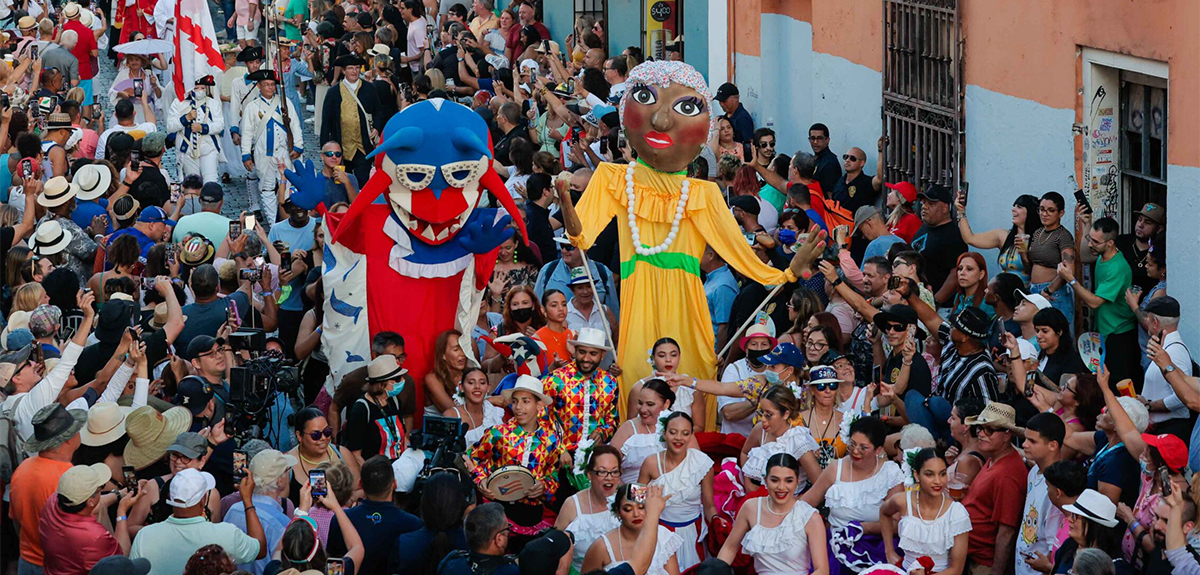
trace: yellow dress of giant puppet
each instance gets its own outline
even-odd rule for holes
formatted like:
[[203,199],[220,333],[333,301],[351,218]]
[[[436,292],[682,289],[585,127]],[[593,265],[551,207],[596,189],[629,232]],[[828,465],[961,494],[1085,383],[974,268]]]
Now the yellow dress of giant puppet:
[[639,156],[634,164],[601,163],[576,207],[563,205],[568,234],[574,245],[587,250],[614,217],[619,218],[621,317],[617,349],[623,374],[621,379],[622,411],[632,385],[652,372],[645,355],[659,337],[673,337],[681,346],[681,362],[677,372],[701,378],[714,378],[716,362],[715,337],[700,272],[700,259],[708,244],[732,267],[763,286],[794,282],[798,273],[809,273],[796,259],[792,269],[781,271],[762,263],[747,244],[718,187],[713,182],[685,177],[686,167],[700,152],[716,122],[705,79],[692,67],[681,62],[657,61],[640,64],[630,72],[620,112],[626,139]]

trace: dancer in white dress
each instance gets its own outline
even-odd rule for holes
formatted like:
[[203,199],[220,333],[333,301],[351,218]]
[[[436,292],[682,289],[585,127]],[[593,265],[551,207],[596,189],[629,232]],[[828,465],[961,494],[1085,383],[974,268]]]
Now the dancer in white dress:
[[565,502],[556,520],[555,529],[570,531],[574,537],[574,554],[572,565],[574,571],[580,574],[586,552],[597,539],[604,534],[619,527],[620,523],[609,507],[611,498],[615,495],[619,482],[621,456],[618,450],[609,445],[599,444],[592,449],[586,469],[586,473],[591,485],[589,489],[576,493]]
[[[695,432],[702,432],[705,425],[707,408],[704,398],[704,394],[687,387],[679,387],[674,390],[676,395],[676,401],[670,406],[670,411],[678,411],[686,413],[691,416]],[[678,343],[670,337],[664,337],[656,341],[650,352],[650,361],[656,373],[661,374],[676,374],[680,361],[680,349]],[[637,409],[636,403],[638,394],[645,382],[655,377],[647,377],[635,383],[630,392],[627,414],[634,414]]]
[[643,462],[650,456],[663,450],[662,433],[660,418],[664,413],[668,413],[676,398],[675,394],[666,383],[659,379],[649,379],[642,385],[635,402],[635,410],[631,412],[631,419],[620,426],[609,444],[620,450],[622,456],[621,469],[621,483],[629,484],[637,481]]
[[790,454],[780,453],[768,459],[765,469],[767,496],[750,500],[740,510],[731,531],[718,556],[725,563],[732,564],[740,549],[753,558],[756,572],[760,575],[805,574],[828,575],[829,565],[824,524],[821,517],[811,505],[795,498],[794,494],[799,484],[800,463]]
[[884,561],[886,557],[880,534],[880,508],[885,500],[903,491],[903,473],[895,462],[887,460],[884,448],[888,429],[886,423],[875,417],[868,416],[857,419],[850,427],[848,450],[849,457],[839,460],[825,469],[816,483],[801,499],[816,507],[823,502],[829,510],[830,544],[835,558],[847,571],[856,572]]
[[819,447],[808,428],[801,425],[802,419],[799,402],[791,389],[783,385],[775,385],[767,390],[758,403],[758,421],[744,445],[740,458],[746,492],[754,492],[762,481],[766,463],[771,456],[780,453],[788,453],[800,461],[799,489],[803,487],[820,475],[821,469],[816,457]]
[[442,416],[459,418],[470,427],[464,436],[467,445],[474,445],[482,436],[486,429],[503,423],[504,410],[487,400],[487,396],[490,386],[487,376],[481,369],[472,367],[466,370],[459,386],[461,396],[455,395],[456,404],[459,400],[463,402],[445,411]]
[[948,476],[946,463],[933,448],[926,448],[917,452],[910,463],[919,487],[917,493],[903,492],[888,499],[880,510],[882,534],[889,564],[896,564],[902,560],[893,541],[897,531],[897,523],[892,516],[901,514],[898,524],[899,547],[903,552],[902,570],[907,571],[921,567],[917,560],[924,555],[933,561],[933,571],[953,575],[963,573],[966,562],[969,532],[972,528],[970,516],[964,506],[950,498],[947,492]]
[[642,466],[638,483],[664,486],[664,495],[671,496],[660,519],[660,525],[667,527],[684,541],[677,554],[680,570],[684,571],[704,559],[704,541],[708,533],[707,524],[717,512],[714,503],[713,478],[713,460],[697,448],[689,448],[693,435],[693,425],[689,416],[682,412],[673,412],[664,420],[666,450],[647,459]]
[[647,524],[646,519],[645,505],[634,501],[631,495],[632,488],[648,489],[647,486],[622,485],[617,491],[612,507],[613,514],[621,521],[619,527],[603,535],[591,545],[585,556],[581,573],[586,573],[600,569],[606,570],[628,561],[643,529],[657,529],[657,542],[652,560],[646,575],[679,575],[680,571],[676,554],[682,543],[682,539],[664,526]]

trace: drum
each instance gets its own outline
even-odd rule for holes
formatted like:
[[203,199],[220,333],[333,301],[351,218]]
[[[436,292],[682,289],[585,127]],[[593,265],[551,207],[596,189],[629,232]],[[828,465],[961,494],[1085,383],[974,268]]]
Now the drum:
[[495,495],[497,500],[504,502],[511,502],[524,499],[535,483],[535,479],[532,473],[526,468],[516,465],[509,465],[496,470],[489,475],[485,482],[485,486]]

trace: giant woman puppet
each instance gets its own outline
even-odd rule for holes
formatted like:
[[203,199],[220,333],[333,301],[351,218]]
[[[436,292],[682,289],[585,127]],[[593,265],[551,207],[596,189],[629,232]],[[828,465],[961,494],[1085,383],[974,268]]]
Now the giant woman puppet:
[[714,129],[713,103],[703,76],[688,64],[672,61],[657,61],[640,64],[631,71],[620,106],[621,122],[627,140],[639,157],[633,164],[601,163],[575,208],[568,194],[561,194],[565,225],[570,241],[579,248],[589,249],[614,216],[619,219],[621,264],[620,300],[622,307],[618,348],[622,371],[621,394],[626,397],[633,383],[651,374],[645,355],[657,338],[669,336],[680,342],[682,362],[678,372],[702,378],[715,376],[715,338],[698,265],[706,244],[743,275],[766,286],[789,283],[812,274],[810,267],[821,247],[823,236],[812,232],[813,240],[798,249],[789,269],[781,271],[762,263],[746,242],[718,188],[713,182],[686,177],[686,167],[697,157]]

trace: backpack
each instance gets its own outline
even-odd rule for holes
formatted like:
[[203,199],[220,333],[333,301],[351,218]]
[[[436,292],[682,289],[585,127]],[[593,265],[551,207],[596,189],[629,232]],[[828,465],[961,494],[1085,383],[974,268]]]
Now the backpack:
[[19,465],[29,456],[24,447],[24,441],[19,435],[13,415],[24,396],[15,399],[11,408],[7,410],[0,410],[0,484],[7,484],[11,481],[13,474]]
[[468,550],[453,550],[438,564],[436,573],[440,575],[446,574],[452,563],[456,563],[460,560],[466,562],[470,572],[474,575],[489,575],[499,568],[503,566],[515,563],[514,557],[507,555],[498,557],[492,556],[487,556],[477,561]]

